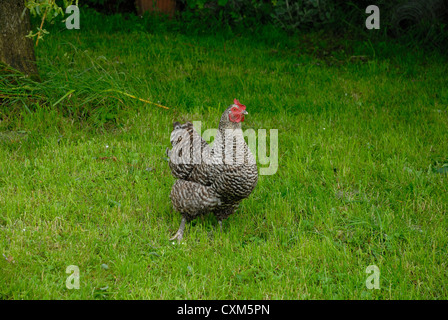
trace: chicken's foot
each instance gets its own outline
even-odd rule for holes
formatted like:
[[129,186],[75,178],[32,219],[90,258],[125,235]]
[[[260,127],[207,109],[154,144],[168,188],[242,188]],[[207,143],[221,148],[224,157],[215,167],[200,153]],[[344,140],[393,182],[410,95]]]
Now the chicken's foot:
[[184,217],[182,217],[181,223],[179,228],[175,235],[169,240],[172,241],[176,239],[177,239],[179,243],[180,243],[183,237],[184,229],[185,231],[186,218]]

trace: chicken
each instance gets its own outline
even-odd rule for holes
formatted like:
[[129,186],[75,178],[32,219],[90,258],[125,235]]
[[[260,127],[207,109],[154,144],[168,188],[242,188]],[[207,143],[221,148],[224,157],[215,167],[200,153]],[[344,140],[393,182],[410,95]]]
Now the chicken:
[[185,224],[199,216],[212,213],[217,217],[219,225],[222,231],[222,220],[233,214],[241,201],[249,196],[256,186],[258,179],[258,172],[255,160],[244,139],[241,124],[248,113],[245,106],[235,99],[233,104],[225,110],[221,117],[212,148],[195,130],[191,122],[182,123],[174,122],[170,140],[172,148],[166,150],[172,175],[177,178],[170,193],[171,202],[175,210],[181,213],[182,217],[181,223],[177,232],[171,240],[182,240],[185,228]]

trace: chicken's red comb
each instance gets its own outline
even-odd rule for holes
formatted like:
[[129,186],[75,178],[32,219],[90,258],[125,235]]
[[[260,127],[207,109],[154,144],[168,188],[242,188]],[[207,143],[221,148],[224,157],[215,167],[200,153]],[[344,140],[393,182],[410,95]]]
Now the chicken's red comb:
[[241,104],[237,99],[234,99],[234,104],[236,104],[240,109],[245,110],[246,108],[246,106]]

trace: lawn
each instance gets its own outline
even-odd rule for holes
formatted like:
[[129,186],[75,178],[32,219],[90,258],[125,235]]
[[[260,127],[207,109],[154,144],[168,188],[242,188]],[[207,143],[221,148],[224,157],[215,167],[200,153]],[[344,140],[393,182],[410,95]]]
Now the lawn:
[[[255,33],[189,34],[114,16],[107,18],[92,14],[80,30],[54,29],[36,49],[42,84],[36,85],[37,94],[48,96],[44,102],[19,100],[12,114],[0,113],[0,296],[4,299],[448,299],[447,253],[448,249],[448,64],[442,55],[389,42],[339,37],[320,32],[290,36],[266,27]],[[188,223],[183,244],[168,241],[179,226],[180,214],[172,210],[169,195],[173,180],[165,156],[173,121],[202,121],[202,130],[217,127],[220,114],[236,98],[246,105],[249,113],[242,127],[255,129],[278,129],[278,169],[275,174],[261,176],[254,192],[224,224],[222,234],[213,215]],[[79,289],[66,288],[67,266],[76,265],[80,273]],[[374,265],[380,269],[379,289],[368,289],[366,267]]]

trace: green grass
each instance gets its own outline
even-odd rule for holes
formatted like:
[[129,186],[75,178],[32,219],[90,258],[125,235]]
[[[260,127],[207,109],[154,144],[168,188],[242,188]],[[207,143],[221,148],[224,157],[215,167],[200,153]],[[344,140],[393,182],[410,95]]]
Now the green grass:
[[[448,163],[448,67],[444,57],[419,50],[409,50],[397,44],[311,34],[289,37],[265,28],[255,35],[189,35],[135,22],[123,22],[111,16],[101,29],[94,17],[78,31],[54,30],[36,49],[42,82],[31,91],[48,98],[17,101],[0,115],[0,277],[0,299],[447,299],[448,205],[448,176],[443,166]],[[164,158],[173,120],[202,120],[202,129],[216,128],[219,115],[237,97],[249,110],[244,128],[279,130],[279,169],[274,176],[261,176],[256,190],[223,225],[223,233],[219,234],[215,217],[210,216],[188,223],[183,245],[172,244],[168,239],[178,228],[181,216],[171,208],[169,193],[174,181]],[[379,291],[366,289],[367,266],[376,264],[381,271]],[[65,269],[71,264],[80,268],[80,289],[67,290]],[[167,111],[109,89],[112,89],[170,107]]]

